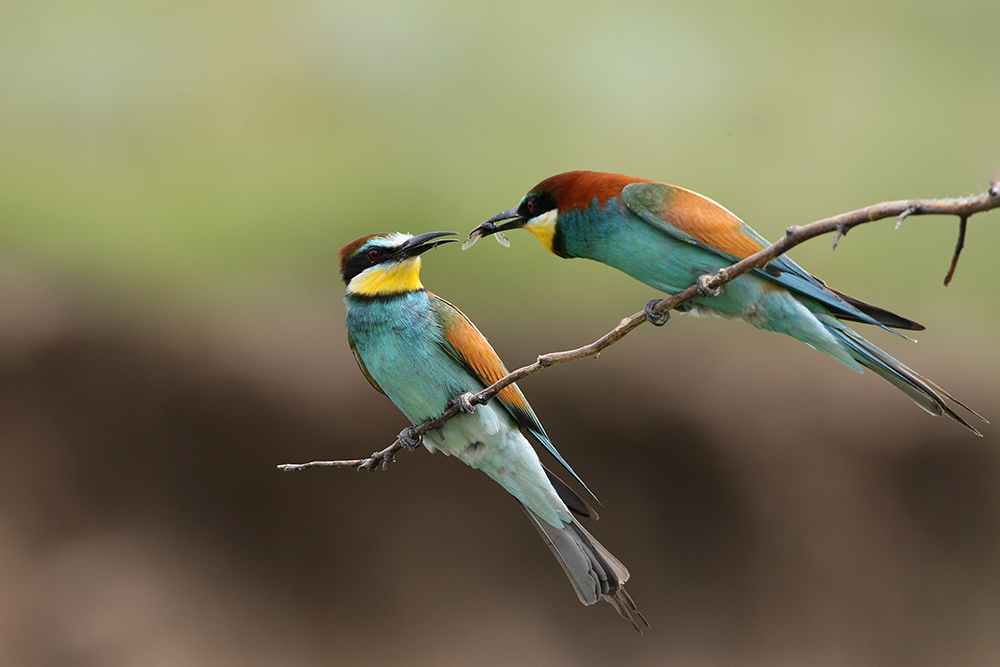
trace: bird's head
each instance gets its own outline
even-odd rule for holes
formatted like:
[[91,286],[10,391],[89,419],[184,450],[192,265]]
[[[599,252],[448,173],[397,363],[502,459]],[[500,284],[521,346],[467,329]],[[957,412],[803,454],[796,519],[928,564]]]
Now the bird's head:
[[399,233],[369,235],[361,238],[343,247],[340,251],[340,268],[348,293],[364,296],[380,296],[415,291],[423,288],[419,277],[421,254],[429,249],[457,240],[440,238],[456,234],[452,232],[432,232],[415,236]]
[[[584,210],[596,203],[601,207],[610,198],[619,196],[623,188],[630,183],[649,181],[619,174],[585,171],[573,171],[555,175],[544,180],[529,191],[521,200],[517,206],[500,213],[483,222],[471,232],[462,248],[471,247],[480,237],[503,233],[509,230],[523,228],[535,235],[546,249],[559,255],[558,233],[560,216],[574,209]],[[502,235],[499,240],[504,243]]]

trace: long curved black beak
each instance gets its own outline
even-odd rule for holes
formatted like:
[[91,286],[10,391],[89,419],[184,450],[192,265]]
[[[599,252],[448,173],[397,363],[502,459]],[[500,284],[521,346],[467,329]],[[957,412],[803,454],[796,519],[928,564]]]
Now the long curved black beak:
[[[526,218],[521,217],[518,213],[517,206],[500,213],[488,219],[471,231],[467,239],[463,244],[463,250],[471,247],[479,238],[496,234],[501,234],[498,237],[505,246],[502,232],[512,229],[520,228],[527,222]],[[504,221],[508,221],[503,224],[495,224]]]
[[[498,214],[483,222],[480,226],[480,228],[488,225],[494,228],[493,231],[504,231],[511,229],[527,221],[519,216],[517,207],[514,207]],[[510,220],[512,221],[498,227],[495,223],[505,220]]]
[[426,251],[449,242],[457,242],[457,239],[450,238],[446,239],[440,238],[446,236],[457,236],[457,232],[431,232],[422,234],[413,237],[398,249],[399,254],[406,257],[413,257],[421,254]]

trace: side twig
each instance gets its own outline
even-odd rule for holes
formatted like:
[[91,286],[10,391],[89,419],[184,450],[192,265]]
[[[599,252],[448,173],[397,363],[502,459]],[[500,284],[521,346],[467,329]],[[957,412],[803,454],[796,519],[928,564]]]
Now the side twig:
[[964,247],[965,243],[967,228],[968,216],[960,216],[959,232],[951,263],[948,271],[944,280],[944,285],[948,286],[952,279],[961,253]]
[[646,321],[661,325],[667,321],[670,311],[691,300],[716,294],[722,286],[747,272],[764,266],[793,247],[820,235],[836,232],[834,247],[853,227],[887,218],[897,218],[897,227],[907,217],[921,215],[954,215],[960,218],[959,236],[945,284],[950,282],[964,244],[968,219],[973,215],[1000,207],[1000,180],[993,182],[986,194],[962,198],[903,200],[884,202],[801,226],[789,226],[784,237],[760,251],[715,273],[701,276],[696,284],[668,298],[650,301],[644,310],[625,318],[613,329],[596,341],[576,349],[539,355],[534,363],[518,368],[480,392],[457,397],[439,417],[403,430],[391,445],[363,459],[320,461],[296,464],[282,464],[277,467],[285,471],[298,471],[316,467],[345,467],[373,471],[394,461],[396,452],[403,448],[414,449],[424,433],[441,428],[447,421],[471,406],[483,405],[493,399],[505,387],[550,366],[596,356]]

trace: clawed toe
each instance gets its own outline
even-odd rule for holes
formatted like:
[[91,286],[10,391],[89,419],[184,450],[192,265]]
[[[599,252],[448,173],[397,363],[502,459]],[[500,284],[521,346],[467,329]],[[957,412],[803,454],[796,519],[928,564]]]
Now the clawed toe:
[[474,395],[469,392],[465,392],[452,399],[452,403],[458,408],[460,412],[471,414],[475,412],[477,406],[472,401]]
[[658,314],[655,311],[655,306],[660,303],[661,299],[652,299],[647,302],[644,309],[644,313],[648,321],[655,326],[663,326],[670,318],[670,312],[668,311]]
[[422,435],[414,433],[415,429],[411,426],[403,429],[400,433],[397,438],[401,445],[411,452],[421,445],[422,439]]
[[709,285],[709,281],[714,277],[708,274],[699,275],[697,282],[699,293],[704,297],[715,297],[721,295],[721,289],[712,287]]

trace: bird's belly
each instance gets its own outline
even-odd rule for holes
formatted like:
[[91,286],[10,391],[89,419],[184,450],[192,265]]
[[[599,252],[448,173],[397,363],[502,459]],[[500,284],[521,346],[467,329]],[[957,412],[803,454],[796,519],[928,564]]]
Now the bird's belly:
[[[698,278],[703,275],[713,274],[730,263],[726,260],[695,248],[693,253],[688,245],[676,242],[673,247],[653,246],[646,245],[637,248],[633,256],[626,259],[616,254],[598,260],[618,269],[645,284],[667,294],[676,294],[697,283]],[[720,296],[695,299],[691,310],[697,314],[744,318],[758,301],[774,290],[775,286],[769,281],[754,275],[744,275],[722,287]]]
[[[729,260],[665,233],[632,216],[619,216],[607,219],[607,224],[588,228],[585,234],[581,231],[575,238],[575,254],[607,264],[664,293],[676,294],[695,284],[700,276],[713,273],[730,264]],[[772,282],[754,274],[746,274],[723,286],[720,296],[695,299],[688,311],[700,315],[704,315],[753,319],[756,305],[776,290],[785,291]]]
[[431,452],[439,451],[457,458],[471,467],[483,471],[521,502],[553,526],[560,527],[571,520],[569,512],[548,480],[537,454],[505,409],[492,402],[478,407],[474,414],[461,414],[448,421],[441,430],[428,432],[423,437],[424,446]]

